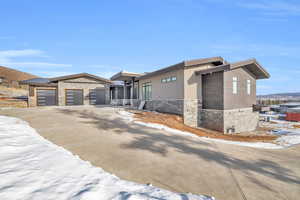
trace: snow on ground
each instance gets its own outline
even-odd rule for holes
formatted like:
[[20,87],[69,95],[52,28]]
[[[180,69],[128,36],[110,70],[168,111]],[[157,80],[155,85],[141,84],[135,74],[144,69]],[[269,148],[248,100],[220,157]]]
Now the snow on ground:
[[106,172],[100,168],[94,167],[88,162],[82,160],[68,151],[44,139],[33,129],[25,122],[19,119],[15,118],[0,116],[0,199],[11,200],[20,199],[24,200],[41,199],[46,200],[50,199],[53,200],[68,199],[77,200],[81,199],[88,200],[102,200],[106,199],[115,200],[148,200],[152,199],[159,200],[210,200],[214,198],[199,195],[185,194],[181,194],[175,193],[154,187],[150,185],[144,185],[122,180],[115,176]]
[[[189,132],[186,132],[171,128],[164,125],[152,123],[148,123],[139,121],[134,121],[134,114],[126,111],[119,111],[120,116],[124,119],[134,123],[152,128],[154,128],[167,131],[174,134],[178,134],[192,137],[197,138],[208,141],[218,142],[228,144],[232,144],[237,145],[257,148],[272,149],[280,149],[292,146],[293,145],[300,144],[300,129],[287,130],[281,129],[273,131],[273,134],[280,135],[280,137],[274,142],[276,143],[256,142],[242,142],[225,140],[212,138],[202,137]],[[269,122],[270,126],[275,125],[279,125],[270,123]],[[286,123],[281,120],[281,124],[285,124]],[[292,127],[292,125],[286,125],[284,126]],[[280,120],[275,120],[278,121]],[[290,122],[285,122],[288,123]]]

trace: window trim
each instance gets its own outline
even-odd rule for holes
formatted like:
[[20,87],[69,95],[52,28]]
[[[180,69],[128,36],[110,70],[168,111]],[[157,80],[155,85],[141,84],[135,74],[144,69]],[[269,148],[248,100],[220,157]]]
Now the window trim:
[[251,80],[249,79],[247,80],[246,81],[246,85],[247,95],[251,95]]
[[235,75],[232,79],[232,94],[238,94],[238,79]]
[[152,83],[150,82],[145,82],[147,83],[143,83],[142,86],[142,99],[145,100],[150,100],[152,97]]

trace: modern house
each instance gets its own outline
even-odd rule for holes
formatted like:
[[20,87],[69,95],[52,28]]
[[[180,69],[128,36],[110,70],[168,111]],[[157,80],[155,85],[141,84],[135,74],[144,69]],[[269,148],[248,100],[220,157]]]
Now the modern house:
[[113,76],[108,80],[100,77],[85,73],[71,75],[47,79],[36,78],[21,82],[21,84],[29,84],[29,106],[64,105],[95,105],[99,104],[128,105],[154,111],[176,114],[183,116],[184,124],[194,127],[202,127],[227,133],[234,133],[251,131],[255,130],[258,124],[258,112],[254,111],[253,107],[256,103],[256,80],[269,78],[270,76],[266,70],[254,59],[233,63],[228,63],[221,57],[208,58],[185,61],[163,68],[153,72],[141,74],[121,71]]
[[251,131],[256,129],[258,122],[258,113],[253,110],[253,107],[256,103],[256,80],[269,78],[270,76],[266,70],[254,59],[233,63],[228,63],[221,57],[214,57],[202,59],[184,61],[150,73],[140,74],[125,72],[121,72],[115,75],[110,79],[113,81],[118,81],[118,84],[111,84],[110,91],[111,103],[116,104],[131,105],[138,106],[142,100],[145,104],[144,109],[182,115],[184,119],[184,123],[193,127],[203,127],[227,133]]
[[30,107],[35,106],[47,106],[58,105],[62,106],[67,105],[88,105],[109,104],[109,89],[111,81],[97,76],[85,73],[84,73],[70,75],[52,78],[48,79],[42,78],[37,78],[21,81],[20,84],[24,84],[29,85],[29,91],[28,104]]

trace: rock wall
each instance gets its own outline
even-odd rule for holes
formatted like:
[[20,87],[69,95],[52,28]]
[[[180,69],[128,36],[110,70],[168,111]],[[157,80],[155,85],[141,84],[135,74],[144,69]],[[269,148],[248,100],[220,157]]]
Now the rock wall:
[[147,101],[146,101],[144,109],[152,111],[158,111],[158,112],[174,114],[183,115],[183,100],[149,100]]
[[259,117],[258,112],[253,112],[252,108],[242,108],[244,109],[225,110],[221,110],[203,109],[200,111],[199,126],[202,127],[222,132],[227,133],[239,133],[244,132],[253,131],[257,128],[258,124],[258,119]]
[[233,132],[237,133],[244,132],[253,131],[257,128],[259,119],[259,115],[258,112],[253,112],[252,108],[242,108],[244,109],[224,110],[224,132],[227,133],[228,133],[228,129],[229,131],[231,127],[234,127],[235,131]]
[[223,110],[205,109],[201,109],[199,112],[198,122],[199,126],[205,128],[222,132],[224,131],[224,112]]
[[184,109],[183,111],[184,123],[189,126],[194,127],[198,127],[199,125],[199,113],[202,107],[201,101],[197,100],[184,100]]

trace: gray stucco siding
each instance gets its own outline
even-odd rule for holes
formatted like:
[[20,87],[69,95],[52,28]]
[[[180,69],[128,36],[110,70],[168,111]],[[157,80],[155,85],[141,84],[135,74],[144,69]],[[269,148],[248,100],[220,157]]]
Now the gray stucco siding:
[[[138,83],[139,90],[138,95],[139,93],[139,99],[142,99],[142,89],[143,83],[151,82],[152,88],[152,95],[151,100],[174,100],[183,99],[183,71],[184,70],[180,69],[179,70],[175,70],[171,72],[168,72],[145,79],[143,79],[139,80],[139,85]],[[163,83],[160,81],[164,78],[171,77],[173,76],[174,76],[176,77],[176,81],[172,81],[167,83]]]
[[[256,80],[254,76],[249,72],[242,68],[240,68],[233,70],[224,72],[224,108],[225,110],[230,109],[235,109],[252,107],[253,104],[256,104]],[[237,92],[237,94],[233,94],[233,77],[237,77],[238,81]],[[247,94],[247,80],[250,80],[251,86],[251,90],[250,94],[251,95]]]

